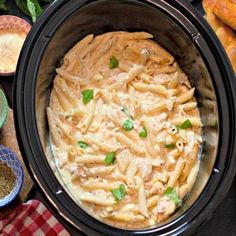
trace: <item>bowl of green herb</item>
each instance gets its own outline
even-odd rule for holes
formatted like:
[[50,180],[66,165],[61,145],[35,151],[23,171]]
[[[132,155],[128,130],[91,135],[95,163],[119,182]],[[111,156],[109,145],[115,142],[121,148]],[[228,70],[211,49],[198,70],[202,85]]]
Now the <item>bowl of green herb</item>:
[[8,114],[8,103],[5,95],[3,91],[0,88],[0,129],[3,126],[6,121]]
[[18,195],[21,189],[23,182],[23,177],[24,179],[22,166],[19,160],[15,154],[9,149],[1,145],[0,146],[0,208],[2,208],[6,206],[14,200]]

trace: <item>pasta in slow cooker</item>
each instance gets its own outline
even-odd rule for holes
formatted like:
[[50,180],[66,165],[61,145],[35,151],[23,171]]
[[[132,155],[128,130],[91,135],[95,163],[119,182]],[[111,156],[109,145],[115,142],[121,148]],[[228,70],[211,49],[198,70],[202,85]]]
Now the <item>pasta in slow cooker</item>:
[[169,53],[152,40],[153,36],[145,32],[110,32],[98,36],[88,35],[75,45],[65,56],[61,67],[57,69],[50,100],[50,105],[47,109],[51,144],[57,167],[66,185],[84,210],[104,223],[117,227],[129,229],[149,227],[164,220],[174,213],[193,186],[196,179],[200,163],[198,156],[200,146],[202,141],[201,132],[202,123],[194,94],[195,89],[191,87],[187,77]]

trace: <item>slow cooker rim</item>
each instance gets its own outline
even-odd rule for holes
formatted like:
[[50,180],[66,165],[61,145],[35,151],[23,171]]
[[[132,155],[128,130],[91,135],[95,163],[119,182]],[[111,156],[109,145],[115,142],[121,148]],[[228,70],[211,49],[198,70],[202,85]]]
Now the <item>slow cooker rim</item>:
[[[16,120],[15,120],[17,131],[18,138],[20,135],[20,128],[22,124],[22,122],[20,122]],[[17,109],[16,103],[17,105],[16,98],[17,93],[16,89],[17,79],[15,81],[14,98],[15,96],[14,103],[16,104],[14,104]],[[20,75],[20,70],[22,74],[21,67],[20,69],[18,65],[17,71],[17,75],[18,75],[18,71]],[[21,137],[21,139],[20,137],[21,143],[26,141],[27,140]],[[25,52],[24,54],[24,60],[27,60],[26,55],[27,53]],[[34,178],[37,178],[34,171],[35,170],[31,170],[33,174],[34,175],[35,175]],[[43,19],[42,22],[38,23],[38,26],[40,26],[40,23],[42,27]],[[17,113],[16,109],[15,111],[15,115],[17,118],[17,114],[20,112]],[[60,5],[61,4],[62,6],[62,2],[64,3],[67,1],[61,1]],[[25,154],[24,157],[26,161],[27,159],[26,155]],[[22,56],[23,58],[23,55],[21,55],[21,58],[23,62]],[[92,2],[90,1],[83,1],[86,2]],[[155,2],[153,1],[146,1],[149,2]],[[230,72],[227,71],[228,75]],[[21,125],[19,124],[17,122],[21,123]],[[29,42],[28,40],[28,44],[30,44]],[[23,150],[23,147],[21,144],[22,148]],[[54,201],[50,201],[51,203]],[[144,230],[145,232],[148,230]],[[28,167],[30,168],[29,164]],[[59,7],[59,2],[58,5]],[[30,55],[29,51],[28,52]],[[221,52],[222,55],[222,50]],[[16,76],[19,77],[21,76]],[[235,102],[234,104],[235,107]],[[181,2],[180,0],[179,2]],[[36,29],[35,27],[34,29]],[[221,50],[223,49],[219,49]],[[235,96],[233,97],[235,98]],[[235,99],[233,100],[235,101]],[[19,125],[19,127],[17,126]],[[39,182],[38,184],[40,184]],[[23,92],[22,93],[23,95]]]

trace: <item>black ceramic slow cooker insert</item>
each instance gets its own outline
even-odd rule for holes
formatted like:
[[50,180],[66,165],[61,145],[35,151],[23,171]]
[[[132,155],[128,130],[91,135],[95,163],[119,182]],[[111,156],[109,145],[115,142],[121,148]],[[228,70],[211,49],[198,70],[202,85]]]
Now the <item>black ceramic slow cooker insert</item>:
[[[14,90],[15,122],[21,149],[26,164],[36,184],[42,191],[57,213],[78,230],[90,235],[174,235],[192,231],[202,224],[212,213],[226,194],[234,177],[236,159],[235,154],[235,97],[235,78],[228,60],[219,42],[205,22],[189,4],[182,0],[147,0],[143,1],[135,0],[61,0],[55,2],[46,10],[33,27],[24,45],[17,71]],[[172,54],[190,79],[192,86],[196,87],[196,96],[204,125],[203,132],[203,143],[201,153],[201,165],[196,184],[181,208],[167,221],[153,227],[140,230],[127,230],[115,228],[102,223],[83,211],[73,199],[73,193],[68,192],[55,168],[54,161],[48,142],[48,128],[45,110],[48,105],[55,71],[66,52],[77,42],[87,35],[92,33],[96,35],[107,32],[119,30],[130,31],[145,31],[154,35],[154,40]]]

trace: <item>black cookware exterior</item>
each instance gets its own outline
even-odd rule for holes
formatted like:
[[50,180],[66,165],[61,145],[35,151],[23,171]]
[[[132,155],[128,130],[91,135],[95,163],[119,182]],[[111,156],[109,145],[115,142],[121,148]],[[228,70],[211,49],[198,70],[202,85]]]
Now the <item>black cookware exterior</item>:
[[[219,109],[220,129],[219,144],[221,148],[218,150],[215,168],[204,190],[199,198],[188,211],[171,222],[156,228],[141,230],[125,230],[119,229],[103,224],[87,214],[75,203],[61,186],[57,179],[54,175],[44,155],[39,138],[36,124],[35,109],[35,93],[37,73],[44,49],[54,33],[53,28],[41,37],[41,33],[46,25],[53,21],[55,26],[62,24],[65,19],[80,8],[89,4],[97,2],[105,2],[102,0],[98,1],[86,0],[60,0],[53,3],[36,22],[27,38],[20,57],[20,63],[18,64],[14,87],[14,111],[17,134],[21,150],[27,167],[36,184],[42,191],[45,197],[55,209],[58,214],[65,219],[78,230],[90,235],[176,235],[193,231],[205,221],[214,211],[227,192],[235,174],[236,155],[235,134],[235,116],[236,100],[235,89],[236,81],[227,58],[218,41],[210,29],[193,7],[183,0],[171,0],[167,1],[149,0],[142,1],[134,0],[114,0],[114,2],[125,4],[132,2],[138,5],[146,4],[152,7],[160,9],[182,27],[186,34],[194,43],[200,52],[202,57],[210,69],[213,84],[216,91]],[[42,44],[42,50],[33,53],[36,42]],[[55,19],[52,17],[59,11],[61,15]]]

